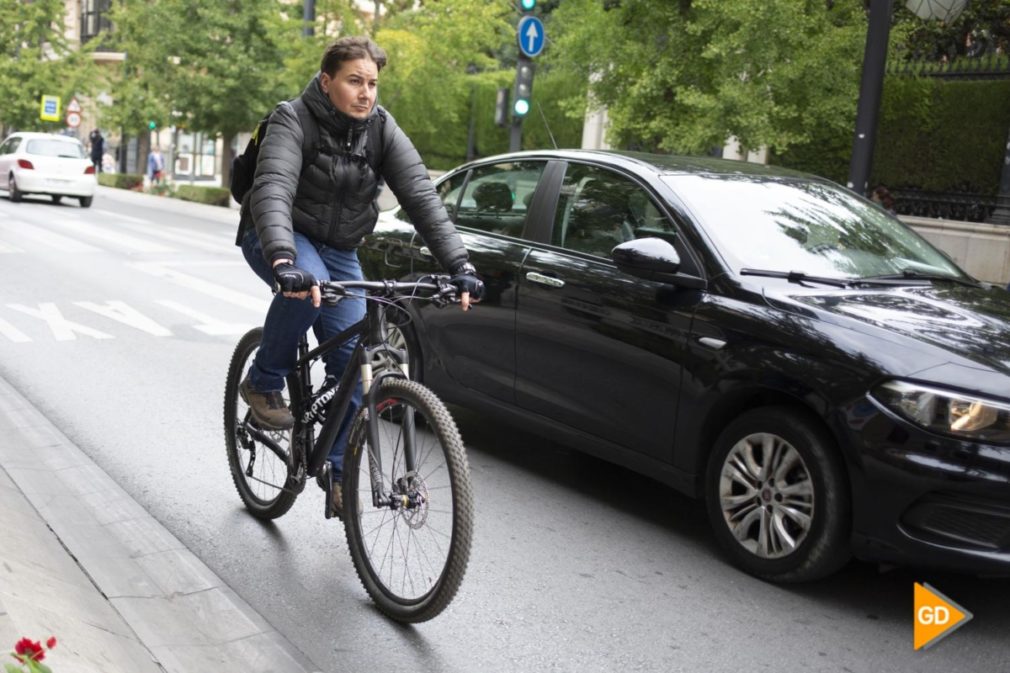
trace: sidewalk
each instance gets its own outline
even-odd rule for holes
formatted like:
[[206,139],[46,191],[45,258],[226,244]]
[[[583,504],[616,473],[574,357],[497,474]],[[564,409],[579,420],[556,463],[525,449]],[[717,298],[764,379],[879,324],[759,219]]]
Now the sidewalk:
[[200,561],[10,385],[0,377],[0,653],[0,660],[14,664],[8,653],[22,636],[42,642],[53,635],[58,644],[44,660],[57,673],[192,673],[200,671],[283,673],[308,673],[318,669]]

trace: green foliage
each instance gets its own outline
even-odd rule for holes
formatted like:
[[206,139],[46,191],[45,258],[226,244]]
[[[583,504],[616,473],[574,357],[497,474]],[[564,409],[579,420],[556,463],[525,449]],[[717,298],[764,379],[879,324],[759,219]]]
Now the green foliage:
[[0,101],[0,125],[21,130],[58,131],[64,127],[64,122],[42,122],[39,115],[41,95],[55,95],[61,98],[60,116],[64,116],[66,104],[73,95],[82,96],[92,92],[97,71],[90,57],[90,48],[76,49],[64,38],[63,25],[66,8],[63,0],[36,0],[32,2],[0,2]]
[[851,128],[858,82],[858,68],[866,26],[864,13],[850,3],[798,2],[794,0],[682,0],[658,3],[643,0],[603,3],[598,0],[566,0],[554,13],[551,62],[582,82],[592,78],[591,92],[595,100],[609,109],[612,145],[685,153],[703,153],[735,135],[746,149],[768,146],[777,150],[807,142],[822,128]]
[[898,188],[909,187],[935,191],[961,191],[993,195],[997,194],[1010,119],[1010,81],[959,81],[891,78],[885,84],[880,127],[876,143],[872,182]]
[[144,176],[139,174],[123,173],[100,173],[98,176],[98,183],[104,186],[130,190],[140,190],[143,186]]
[[211,187],[196,185],[181,184],[176,187],[175,196],[179,199],[212,205],[227,207],[229,206],[231,197],[228,189],[220,187]]

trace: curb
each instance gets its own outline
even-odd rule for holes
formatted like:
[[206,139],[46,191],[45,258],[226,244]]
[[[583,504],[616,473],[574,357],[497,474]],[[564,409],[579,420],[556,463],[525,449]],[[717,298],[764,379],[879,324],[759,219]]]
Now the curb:
[[42,641],[54,634],[59,644],[45,659],[54,670],[81,673],[188,673],[207,670],[238,671],[245,673],[311,673],[319,670],[131,497],[3,378],[0,376],[0,527],[5,532],[0,540],[0,638],[0,653],[23,637]]

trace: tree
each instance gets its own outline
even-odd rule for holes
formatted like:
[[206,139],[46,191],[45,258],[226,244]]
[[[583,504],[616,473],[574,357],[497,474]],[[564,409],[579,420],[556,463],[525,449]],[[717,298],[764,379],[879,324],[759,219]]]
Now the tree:
[[145,138],[149,121],[223,136],[225,150],[222,173],[226,185],[229,178],[232,143],[237,133],[252,129],[260,118],[279,101],[294,94],[284,71],[284,43],[289,39],[298,39],[295,26],[301,26],[301,17],[291,18],[282,13],[288,6],[276,0],[230,0],[208,3],[197,0],[160,0],[156,4],[138,0],[123,0],[111,15],[120,46],[127,54],[122,80],[115,86],[116,99],[108,114],[124,128]]
[[861,5],[792,0],[679,0],[661,3],[644,0],[565,0],[553,14],[554,43],[549,55],[552,64],[588,81],[594,100],[608,108],[613,143],[624,146],[684,153],[704,153],[723,144],[728,136],[736,136],[744,147],[752,149],[765,145],[777,150],[807,142],[823,127],[852,128],[866,21]]
[[56,131],[64,126],[64,122],[43,122],[40,118],[39,110],[42,95],[55,95],[60,97],[64,106],[71,96],[87,94],[91,91],[96,69],[90,57],[89,49],[77,49],[65,39],[64,31],[65,6],[63,0],[36,0],[32,2],[0,2],[0,100],[5,101],[0,108],[0,126],[25,130],[41,130]]

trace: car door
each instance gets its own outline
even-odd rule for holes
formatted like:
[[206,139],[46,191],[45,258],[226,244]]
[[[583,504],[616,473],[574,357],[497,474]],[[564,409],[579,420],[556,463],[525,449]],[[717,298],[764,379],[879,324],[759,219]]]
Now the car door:
[[640,183],[623,174],[595,165],[569,162],[557,200],[549,244],[534,248],[522,264],[518,293],[516,402],[519,406],[580,431],[666,463],[671,463],[682,371],[681,364],[699,292],[634,277],[619,271],[610,258],[610,249],[624,241],[645,236],[658,236],[674,242],[689,272],[697,273],[696,265],[678,234],[676,224],[658,207],[655,197]]
[[[548,161],[531,159],[479,165],[440,183],[439,191],[486,288],[485,297],[475,309],[465,314],[458,309],[428,310],[424,312],[425,350],[425,380],[437,390],[447,387],[469,394],[476,393],[510,404],[514,402],[516,291],[521,264],[531,248],[525,237],[529,214]],[[413,272],[442,272],[418,234],[412,244]]]
[[13,137],[5,140],[0,144],[0,179],[0,185],[3,189],[7,189],[7,178],[13,163],[13,153],[18,145],[18,138]]

